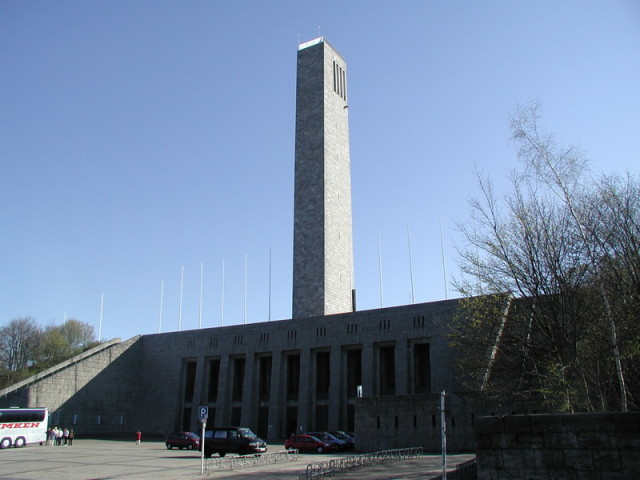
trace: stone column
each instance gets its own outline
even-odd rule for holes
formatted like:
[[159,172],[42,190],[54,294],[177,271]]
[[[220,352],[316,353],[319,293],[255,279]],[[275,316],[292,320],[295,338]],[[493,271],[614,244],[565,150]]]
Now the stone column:
[[335,345],[331,347],[330,356],[330,375],[329,398],[329,415],[328,422],[329,430],[337,430],[340,423],[340,410],[342,395],[341,388],[343,384],[343,374],[344,370],[341,362],[342,358],[340,345]]
[[218,393],[216,411],[215,425],[224,425],[228,424],[228,419],[230,419],[230,412],[231,394],[230,390],[231,384],[229,377],[229,355],[222,355],[220,358],[220,364]]
[[311,353],[309,348],[303,348],[300,353],[300,377],[298,403],[298,433],[300,433],[300,427],[302,427],[303,432],[309,430],[311,424],[311,420],[313,412],[310,412],[311,405],[315,403],[315,386],[312,381],[311,368]]
[[378,374],[375,361],[375,357],[374,346],[372,342],[362,343],[362,355],[361,359],[362,365],[362,378],[363,396],[372,396],[377,395],[376,388],[376,375]]
[[241,422],[243,426],[249,426],[253,430],[257,429],[257,399],[255,399],[257,392],[255,385],[256,378],[254,378],[255,364],[257,359],[254,353],[250,351],[245,358],[245,369],[243,383],[242,398],[241,409],[242,407]]

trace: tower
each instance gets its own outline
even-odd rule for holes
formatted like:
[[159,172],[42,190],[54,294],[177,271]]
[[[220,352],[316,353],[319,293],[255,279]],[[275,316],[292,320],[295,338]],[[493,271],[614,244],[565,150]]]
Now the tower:
[[294,235],[292,318],[319,316],[353,311],[353,248],[348,114],[346,72],[346,63],[340,55],[323,37],[299,45],[297,57],[295,156]]

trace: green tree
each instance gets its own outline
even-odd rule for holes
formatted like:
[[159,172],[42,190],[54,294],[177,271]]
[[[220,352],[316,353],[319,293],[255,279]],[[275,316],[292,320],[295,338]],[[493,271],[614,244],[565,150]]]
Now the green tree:
[[70,319],[57,328],[75,352],[81,351],[91,344],[95,341],[94,327],[87,323],[74,319]]
[[39,349],[38,360],[37,366],[44,369],[55,365],[67,359],[73,355],[73,350],[68,340],[62,333],[59,327],[47,327],[43,334]]

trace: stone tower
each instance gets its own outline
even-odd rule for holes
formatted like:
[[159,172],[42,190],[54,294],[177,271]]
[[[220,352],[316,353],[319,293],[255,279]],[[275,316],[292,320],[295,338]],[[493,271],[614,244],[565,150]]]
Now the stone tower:
[[293,287],[292,318],[319,316],[354,311],[352,221],[346,63],[340,55],[323,37],[299,45],[297,59],[294,228]]

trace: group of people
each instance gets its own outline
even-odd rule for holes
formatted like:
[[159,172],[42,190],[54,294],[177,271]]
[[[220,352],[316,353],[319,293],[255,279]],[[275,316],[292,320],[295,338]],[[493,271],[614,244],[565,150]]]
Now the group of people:
[[73,440],[75,436],[75,433],[73,429],[68,429],[66,428],[62,429],[56,426],[55,427],[49,428],[47,432],[47,445],[58,446],[64,445],[65,446],[70,446],[73,444]]

